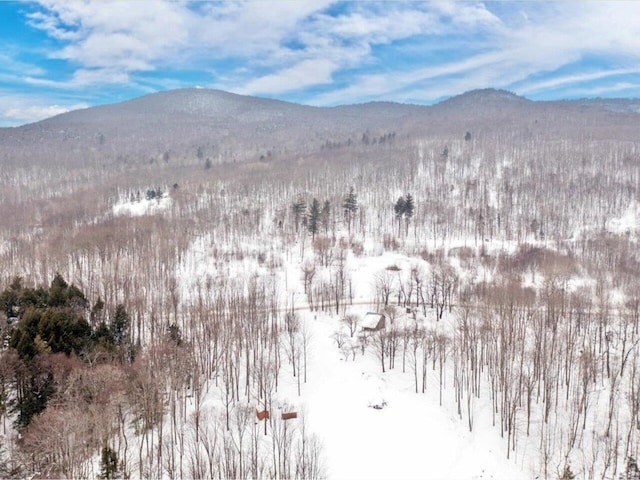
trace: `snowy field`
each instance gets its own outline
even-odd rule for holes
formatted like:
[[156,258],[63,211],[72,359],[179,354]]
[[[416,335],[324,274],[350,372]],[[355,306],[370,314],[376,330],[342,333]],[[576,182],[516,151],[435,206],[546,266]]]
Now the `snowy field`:
[[[301,384],[301,395],[297,394],[298,382],[288,369],[282,372],[275,406],[290,405],[304,416],[307,430],[320,438],[327,477],[331,479],[506,479],[533,478],[531,460],[525,452],[507,459],[507,441],[492,424],[491,406],[487,397],[474,400],[474,424],[471,432],[465,419],[457,415],[452,389],[447,387],[451,373],[444,371],[443,405],[439,404],[439,374],[437,368],[428,372],[426,393],[416,393],[408,354],[404,374],[400,357],[396,361],[395,368],[382,373],[379,359],[369,346],[364,352],[355,344],[361,328],[346,343],[353,342],[353,350],[337,348],[336,333],[349,337],[348,331],[338,315],[311,311],[305,297],[300,273],[304,263],[293,253],[283,255],[283,266],[276,276],[279,294],[289,309],[292,305],[309,330],[308,382]],[[369,311],[375,311],[375,278],[389,266],[394,266],[405,276],[413,266],[429,273],[430,267],[427,262],[398,253],[388,252],[373,257],[348,255],[346,263],[352,289],[353,303],[345,312],[362,316]],[[237,279],[249,276],[250,271],[261,276],[268,274],[250,259],[220,263],[208,257],[215,243],[210,236],[194,240],[190,254],[185,256],[179,270],[183,297],[192,295],[198,281],[222,276]],[[436,312],[429,309],[426,317],[418,315],[419,324],[454,335],[455,311],[436,323]],[[213,388],[202,403],[219,408],[221,393]],[[413,322],[409,315],[400,315],[397,322]]]
[[119,202],[113,206],[113,214],[116,216],[124,215],[133,217],[153,214],[165,211],[171,207],[171,199],[169,195],[165,194],[160,197],[154,198],[141,198],[136,200],[124,201]]
[[306,318],[313,326],[313,352],[310,363],[309,383],[304,386],[301,403],[307,416],[310,428],[319,435],[325,448],[328,478],[339,479],[423,479],[427,478],[472,479],[517,479],[530,477],[515,461],[506,459],[506,442],[500,438],[498,430],[491,427],[490,405],[483,405],[481,411],[477,406],[475,431],[469,432],[466,423],[458,418],[452,409],[438,404],[438,380],[436,372],[430,372],[426,394],[416,394],[413,389],[412,375],[408,369],[403,375],[399,365],[392,371],[381,373],[378,360],[369,352],[364,355],[357,353],[355,359],[344,360],[331,337],[337,326],[334,318],[310,318]]

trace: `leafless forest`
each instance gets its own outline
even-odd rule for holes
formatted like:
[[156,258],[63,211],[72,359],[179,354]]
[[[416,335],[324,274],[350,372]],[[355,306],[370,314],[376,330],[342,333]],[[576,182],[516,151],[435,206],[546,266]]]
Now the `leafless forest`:
[[[640,216],[640,117],[632,103],[532,102],[498,91],[472,92],[432,107],[379,104],[320,109],[207,92],[182,91],[149,96],[126,104],[75,112],[25,127],[0,130],[0,336],[0,478],[22,476],[93,478],[324,478],[322,442],[305,426],[304,411],[294,423],[282,418],[291,408],[277,395],[284,379],[295,378],[299,392],[307,380],[307,355],[314,342],[283,284],[300,282],[309,309],[344,319],[345,331],[336,337],[336,353],[378,356],[381,370],[401,369],[419,396],[434,389],[473,432],[475,405],[491,404],[493,426],[505,439],[504,457],[517,456],[525,443],[540,478],[640,478],[637,462],[640,446]],[[358,320],[347,315],[357,284],[348,264],[392,251],[408,257],[415,267],[398,271],[390,264],[371,279],[370,307],[388,313],[411,310],[414,319],[355,340]],[[65,327],[53,323],[63,312],[73,326],[84,320],[80,343],[68,346]],[[148,205],[144,215],[122,213],[117,206]],[[414,209],[393,208],[410,193]]]

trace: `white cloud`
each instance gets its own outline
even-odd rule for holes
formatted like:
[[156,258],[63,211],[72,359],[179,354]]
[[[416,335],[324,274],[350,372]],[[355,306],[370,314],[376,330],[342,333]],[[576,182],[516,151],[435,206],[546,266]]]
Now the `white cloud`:
[[337,66],[332,62],[328,60],[318,59],[312,60],[305,60],[293,66],[265,76],[253,80],[244,85],[237,93],[246,94],[275,94],[297,90],[312,86],[331,83],[332,79],[332,73],[336,70]]
[[305,29],[307,21],[315,14],[336,1],[332,0],[320,0],[318,1],[281,1],[273,2],[261,1],[233,2],[204,4],[202,15],[194,17],[192,38],[202,50],[215,57],[220,58],[235,56],[266,61],[273,57],[280,59],[291,51],[282,44],[290,40],[296,40]]
[[40,2],[44,10],[28,15],[32,25],[43,30],[51,37],[67,43],[65,47],[50,52],[50,57],[66,60],[85,69],[99,68],[126,72],[151,70],[176,53],[188,43],[190,18],[193,14],[181,3],[161,1],[147,2],[140,1],[132,2],[125,1],[87,2],[56,0],[47,0]]
[[84,103],[80,103],[69,105],[58,105],[34,104],[25,99],[20,100],[13,100],[10,105],[6,106],[0,110],[4,119],[4,126],[17,125],[34,122],[70,111],[89,107]]
[[398,10],[386,12],[383,16],[377,12],[359,12],[334,18],[324,15],[322,19],[321,30],[324,34],[328,33],[343,39],[361,39],[371,44],[386,43],[395,39],[404,38],[414,35],[437,31],[439,27],[439,19],[434,13],[417,10]]
[[70,2],[66,0],[44,0],[40,2],[44,10],[29,15],[31,25],[44,31],[53,38],[67,42],[66,46],[50,53],[52,57],[67,60],[84,68],[98,68],[119,69],[129,72],[151,70],[159,66],[167,67],[185,57],[204,56],[219,58],[234,56],[259,57],[281,48],[281,41],[296,33],[300,22],[332,1],[302,2],[255,2],[195,3],[160,0],[144,1],[100,1]]
[[[66,60],[79,67],[74,78],[49,83],[62,88],[89,84],[89,78],[98,83],[119,82],[128,74],[163,68],[173,68],[231,58],[250,63],[248,71],[240,80],[232,78],[231,86],[241,84],[240,89],[247,92],[282,93],[329,82],[334,71],[357,68],[368,62],[375,63],[372,47],[417,35],[444,34],[451,24],[468,28],[499,24],[499,20],[479,3],[437,2],[433,4],[397,2],[375,3],[348,3],[344,12],[334,17],[323,12],[326,7],[337,2],[330,0],[321,0],[313,2],[250,2],[198,3],[157,1],[141,2],[69,2],[65,0],[42,0],[42,11],[30,14],[31,24],[64,43],[64,47],[50,52],[51,57]],[[321,75],[316,81],[302,77],[305,72]],[[109,75],[86,75],[90,71],[109,72]],[[37,78],[32,74],[30,81],[37,82]],[[275,85],[282,79],[282,86]]]

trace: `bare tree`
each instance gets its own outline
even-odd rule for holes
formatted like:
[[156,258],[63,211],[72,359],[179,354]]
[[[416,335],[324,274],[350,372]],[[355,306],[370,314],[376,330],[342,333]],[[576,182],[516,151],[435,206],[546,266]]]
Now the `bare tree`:
[[349,314],[342,318],[342,322],[348,327],[350,336],[352,338],[357,329],[358,325],[359,324],[361,319],[358,315],[354,314]]

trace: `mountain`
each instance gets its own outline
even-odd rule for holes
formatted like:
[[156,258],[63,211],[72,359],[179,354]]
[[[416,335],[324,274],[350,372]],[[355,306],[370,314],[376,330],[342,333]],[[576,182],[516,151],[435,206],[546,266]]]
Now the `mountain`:
[[493,134],[497,132],[518,132],[530,135],[572,135],[588,133],[595,137],[623,139],[634,138],[640,108],[637,101],[624,100],[553,102],[534,102],[503,90],[487,89],[470,91],[432,106],[423,106],[381,102],[333,107],[313,107],[275,100],[238,95],[217,90],[199,89],[182,89],[151,94],[125,102],[73,111],[21,127],[0,129],[0,161],[9,163],[37,161],[55,162],[117,159],[190,158],[209,158],[215,162],[255,160],[259,158],[286,158],[317,153],[327,146],[353,145],[367,138],[375,139],[392,134],[406,143],[429,136],[458,137],[469,130],[479,134]]
[[445,100],[439,103],[442,106],[452,106],[456,108],[498,107],[513,104],[522,104],[533,103],[525,98],[508,91],[490,88],[486,89],[472,90]]

